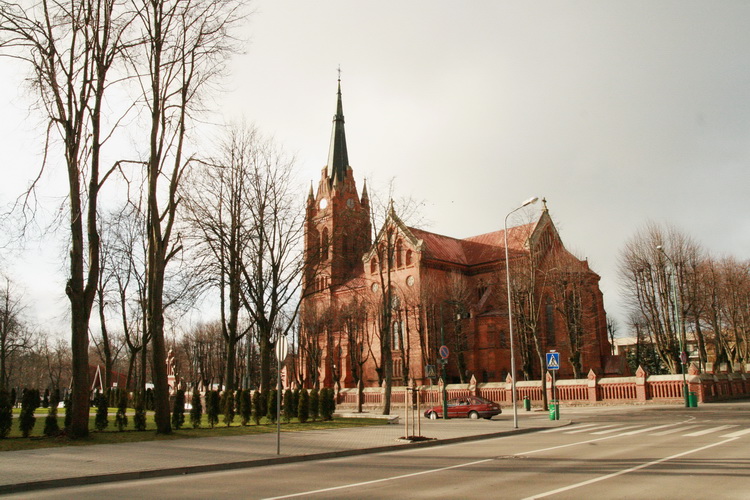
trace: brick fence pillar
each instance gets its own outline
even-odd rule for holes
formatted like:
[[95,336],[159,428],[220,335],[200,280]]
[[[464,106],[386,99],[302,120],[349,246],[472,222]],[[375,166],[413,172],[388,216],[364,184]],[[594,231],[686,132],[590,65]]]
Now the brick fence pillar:
[[506,378],[505,391],[504,389],[505,395],[505,401],[511,404],[512,404],[513,400],[512,393],[512,388],[513,380],[510,374],[508,374]]
[[587,376],[587,393],[589,402],[596,402],[600,400],[599,393],[598,395],[597,378],[596,373],[591,368]]
[[641,402],[646,401],[648,397],[646,385],[646,380],[648,375],[641,365],[639,366],[636,372],[635,382],[636,384],[636,395],[637,401]]

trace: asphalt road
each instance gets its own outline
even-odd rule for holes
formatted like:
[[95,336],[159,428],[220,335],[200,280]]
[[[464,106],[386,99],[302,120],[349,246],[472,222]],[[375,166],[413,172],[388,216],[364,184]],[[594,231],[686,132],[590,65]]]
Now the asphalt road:
[[25,496],[36,498],[304,498],[409,498],[504,498],[607,499],[750,498],[750,403],[707,405],[697,409],[640,407],[614,411],[603,409],[564,410],[573,423],[569,426],[528,434],[429,448],[243,470],[150,480],[145,480],[34,492]]

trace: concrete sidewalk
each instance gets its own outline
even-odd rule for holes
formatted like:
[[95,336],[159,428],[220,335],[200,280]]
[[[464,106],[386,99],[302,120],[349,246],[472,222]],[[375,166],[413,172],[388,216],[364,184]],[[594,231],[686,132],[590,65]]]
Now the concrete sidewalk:
[[410,443],[399,441],[406,431],[403,419],[397,424],[318,431],[286,432],[281,433],[280,454],[277,454],[277,437],[275,433],[242,436],[184,439],[171,441],[141,442],[109,445],[75,446],[22,451],[0,452],[0,494],[29,491],[57,487],[225,470],[388,451],[409,447],[432,446],[456,442],[495,437],[505,434],[528,432],[568,424],[568,420],[550,421],[546,414],[520,412],[519,417],[519,429],[514,429],[512,414],[506,413],[491,420],[476,420],[460,419],[432,421],[421,417],[421,434],[433,440]]

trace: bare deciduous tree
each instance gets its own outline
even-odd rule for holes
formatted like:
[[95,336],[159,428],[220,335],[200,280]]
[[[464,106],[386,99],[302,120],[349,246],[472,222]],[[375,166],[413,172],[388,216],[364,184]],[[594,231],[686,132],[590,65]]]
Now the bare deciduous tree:
[[62,143],[62,153],[67,171],[70,232],[70,274],[65,290],[71,305],[71,334],[73,381],[71,437],[85,437],[88,433],[88,326],[99,273],[99,237],[97,223],[98,196],[104,182],[115,167],[106,172],[101,171],[101,148],[109,134],[103,130],[106,124],[102,111],[105,95],[109,87],[109,73],[124,48],[123,36],[130,21],[129,13],[121,15],[118,11],[119,0],[84,0],[66,3],[43,0],[28,6],[4,1],[0,3],[0,46],[3,52],[26,62],[31,71],[30,80],[48,122],[43,171],[49,154],[53,154],[52,136],[56,131]]
[[234,48],[230,30],[240,20],[239,9],[244,3],[240,0],[131,0],[136,13],[141,42],[133,53],[133,75],[137,76],[144,100],[150,113],[148,158],[146,164],[148,249],[147,254],[147,323],[153,346],[153,378],[155,389],[155,420],[158,433],[170,433],[171,429],[164,331],[164,284],[167,265],[183,249],[179,235],[174,235],[179,197],[179,185],[191,160],[185,148],[193,115],[200,110],[201,99],[212,83],[223,71],[225,61]]

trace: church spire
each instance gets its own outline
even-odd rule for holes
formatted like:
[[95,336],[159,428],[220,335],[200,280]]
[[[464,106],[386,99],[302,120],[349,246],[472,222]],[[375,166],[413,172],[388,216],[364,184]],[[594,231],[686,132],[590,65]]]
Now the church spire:
[[333,127],[329,151],[328,164],[328,170],[332,184],[335,185],[344,180],[349,165],[345,134],[341,89],[340,68],[339,73],[337,99],[337,108],[336,113],[333,119]]

